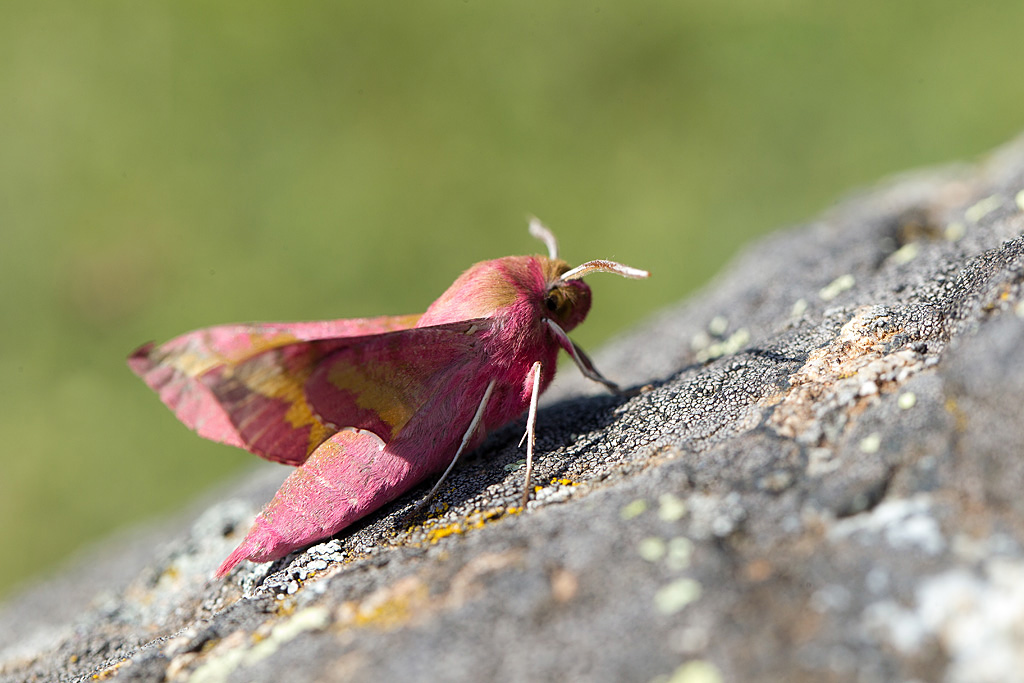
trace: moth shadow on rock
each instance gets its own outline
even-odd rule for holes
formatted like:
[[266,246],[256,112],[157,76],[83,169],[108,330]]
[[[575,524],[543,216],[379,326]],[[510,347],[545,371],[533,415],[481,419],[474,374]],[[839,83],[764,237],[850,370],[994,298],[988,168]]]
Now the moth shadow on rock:
[[[525,447],[523,440],[526,418],[520,419],[495,431],[454,470],[446,486],[430,499],[424,498],[430,489],[425,485],[421,485],[395,502],[401,511],[392,519],[392,528],[397,531],[426,522],[439,511],[464,510],[466,514],[485,509],[515,509],[519,504],[524,485]],[[535,464],[537,483],[560,477],[587,449],[571,449],[588,435],[596,438],[618,419],[616,409],[624,405],[647,386],[619,394],[577,397],[561,400],[538,411]]]

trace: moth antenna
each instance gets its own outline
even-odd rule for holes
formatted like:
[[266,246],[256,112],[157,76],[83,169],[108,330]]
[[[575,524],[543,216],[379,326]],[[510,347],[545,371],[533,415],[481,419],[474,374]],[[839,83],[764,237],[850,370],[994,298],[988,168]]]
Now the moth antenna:
[[560,281],[566,281],[575,279],[579,279],[593,272],[605,272],[618,274],[625,277],[635,279],[643,279],[649,277],[650,273],[644,270],[635,268],[607,260],[592,260],[568,271],[559,278]]
[[548,249],[549,257],[553,260],[558,259],[558,247],[556,238],[553,234],[547,227],[543,225],[539,219],[535,217],[531,217],[529,223],[529,231],[532,236],[544,242]]
[[532,466],[535,443],[535,433],[537,406],[540,387],[541,362],[536,360],[531,369],[532,385],[531,398],[525,434],[524,438],[527,442],[527,451],[525,479],[522,501],[522,508],[526,508],[529,499],[532,470]]

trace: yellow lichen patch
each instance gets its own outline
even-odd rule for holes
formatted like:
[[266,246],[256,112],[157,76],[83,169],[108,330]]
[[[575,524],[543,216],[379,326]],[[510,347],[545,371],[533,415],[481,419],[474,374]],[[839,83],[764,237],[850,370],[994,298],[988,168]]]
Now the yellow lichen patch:
[[205,654],[211,651],[221,642],[222,638],[212,638],[203,643],[203,644],[199,651],[200,654]]
[[431,507],[430,511],[431,515],[436,516],[440,516],[447,512],[450,508],[449,503],[441,502]]
[[[424,581],[416,576],[410,576],[402,579],[390,586],[382,587],[365,598],[346,602],[339,607],[335,615],[335,627],[344,629],[368,627],[388,631],[416,624],[425,618],[440,611],[457,609],[483,591],[479,579],[489,574],[522,566],[522,552],[508,551],[501,553],[485,553],[466,562],[451,579],[445,591],[432,593]],[[560,595],[565,595],[571,590],[566,586],[562,586]]]
[[505,515],[505,510],[501,508],[496,508],[489,510],[480,512],[470,517],[470,524],[472,528],[481,528],[488,522],[499,519]]
[[270,637],[277,619],[272,619],[262,623],[254,629],[249,639],[250,644],[257,644]]
[[378,590],[360,602],[351,601],[343,604],[339,610],[338,621],[340,626],[374,627],[383,630],[392,630],[408,623],[413,616],[427,608],[429,600],[429,589],[418,577],[407,577],[390,586]]
[[177,680],[193,663],[200,662],[187,678],[194,683],[208,683],[226,680],[232,671],[242,664],[249,651],[248,636],[241,630],[236,630],[209,648],[203,647],[202,656],[194,652],[181,653],[173,658],[167,668],[167,680]]
[[[194,683],[209,683],[226,680],[240,667],[253,667],[269,657],[303,633],[310,631],[323,631],[331,625],[331,612],[323,606],[312,606],[296,612],[288,618],[271,620],[260,625],[251,637],[242,630],[237,630],[215,644],[202,659],[202,663],[192,672],[188,679]],[[168,679],[175,679],[197,658],[194,653],[185,653],[174,658],[168,668]]]
[[566,478],[553,478],[550,482],[551,485],[572,486],[577,486],[579,483]]
[[427,532],[427,538],[430,543],[435,543],[442,539],[452,535],[461,534],[465,532],[465,529],[461,523],[452,523],[441,527],[432,529]]
[[280,617],[288,617],[295,613],[297,606],[296,602],[294,598],[285,598],[287,599],[278,600],[275,605],[275,614]]
[[185,679],[186,673],[199,658],[200,654],[193,652],[185,652],[173,656],[167,666],[165,673],[165,680],[171,681],[181,679]]
[[296,612],[288,619],[279,620],[275,623],[267,636],[258,643],[254,644],[247,658],[247,664],[252,664],[267,658],[281,647],[306,631],[321,631],[327,628],[331,623],[331,612],[324,606],[312,606]]
[[944,406],[947,412],[951,414],[955,419],[956,431],[961,433],[967,430],[968,420],[966,413],[960,408],[958,402],[953,398],[948,398],[945,402]]
[[130,660],[124,659],[92,675],[92,680],[107,680],[116,676],[119,668],[126,664]]
[[521,510],[517,508],[504,508],[501,507],[483,511],[476,510],[460,522],[451,522],[426,529],[427,541],[433,544],[449,536],[462,534],[470,530],[482,528],[486,524],[510,514],[516,514]]
[[[450,536],[456,536],[476,528],[482,528],[485,523],[500,519],[506,515],[518,514],[521,508],[494,508],[489,510],[476,510],[460,521],[441,523],[436,523],[432,526],[426,526],[427,543],[433,544]],[[410,531],[415,530],[411,527]]]
[[[156,585],[156,589],[170,589],[181,581],[181,573],[179,567],[175,564],[169,564],[161,573],[158,577]],[[151,604],[153,597],[153,593],[151,588],[147,586],[135,585],[127,591],[133,599],[145,604]]]

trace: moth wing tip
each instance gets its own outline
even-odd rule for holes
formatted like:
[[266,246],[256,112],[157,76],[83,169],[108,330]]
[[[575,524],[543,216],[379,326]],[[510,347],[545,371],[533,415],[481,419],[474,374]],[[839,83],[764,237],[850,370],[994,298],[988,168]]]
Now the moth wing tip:
[[247,557],[247,552],[244,548],[244,543],[234,550],[223,562],[218,568],[215,573],[215,578],[222,579],[236,566]]
[[128,356],[127,363],[130,369],[138,375],[141,375],[151,368],[153,364],[151,357],[151,353],[155,346],[154,342],[147,342],[136,349]]

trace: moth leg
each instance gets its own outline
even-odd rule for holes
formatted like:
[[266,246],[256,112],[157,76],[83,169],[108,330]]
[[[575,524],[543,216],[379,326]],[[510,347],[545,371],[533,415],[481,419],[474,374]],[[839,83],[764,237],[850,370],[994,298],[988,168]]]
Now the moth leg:
[[623,392],[618,385],[605,377],[597,370],[589,356],[578,346],[573,342],[557,323],[549,319],[544,320],[553,331],[560,344],[570,355],[583,375],[589,379],[600,383],[616,394],[622,394]]
[[424,499],[414,508],[414,513],[420,512],[434,496],[447,477],[453,469],[461,454],[465,449],[481,420],[495,384],[495,380],[491,380],[487,386],[481,400],[470,424],[465,433],[459,446],[448,467],[434,486],[428,493]]
[[525,479],[522,503],[524,509],[528,502],[530,492],[533,456],[535,443],[535,431],[537,407],[540,390],[541,362],[536,361],[529,372],[532,379],[531,399],[524,438],[527,443],[527,453]]
[[605,377],[594,365],[587,353],[581,348],[573,342],[572,347],[574,351],[573,357],[581,371],[587,378],[602,384],[611,391],[618,394],[623,392],[619,385]]

